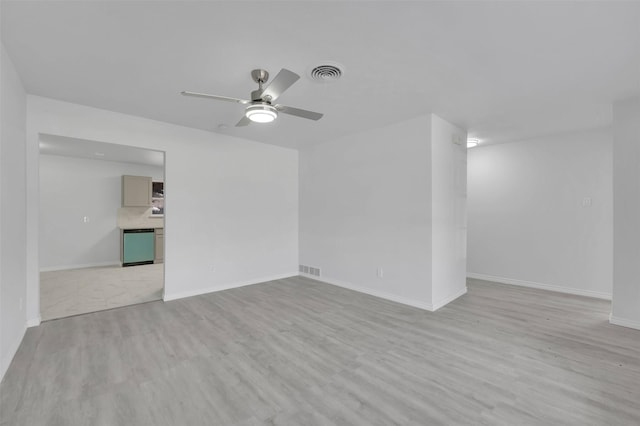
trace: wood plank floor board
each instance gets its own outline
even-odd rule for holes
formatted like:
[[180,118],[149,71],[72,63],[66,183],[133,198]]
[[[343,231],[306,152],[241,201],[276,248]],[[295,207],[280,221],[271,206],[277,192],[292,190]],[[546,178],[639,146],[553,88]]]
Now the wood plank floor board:
[[0,387],[0,425],[227,425],[231,426],[290,425],[640,425],[640,332],[608,324],[609,301],[469,279],[469,293],[433,313],[300,277],[294,277],[165,303],[155,302],[50,321],[29,329]]

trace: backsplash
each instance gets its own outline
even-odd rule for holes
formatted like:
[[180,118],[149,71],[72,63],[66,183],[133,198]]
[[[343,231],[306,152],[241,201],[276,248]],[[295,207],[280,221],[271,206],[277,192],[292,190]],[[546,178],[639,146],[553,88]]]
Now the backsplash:
[[151,228],[164,228],[164,217],[150,217],[152,214],[151,208],[141,207],[122,207],[118,209],[117,218],[117,227],[124,229]]

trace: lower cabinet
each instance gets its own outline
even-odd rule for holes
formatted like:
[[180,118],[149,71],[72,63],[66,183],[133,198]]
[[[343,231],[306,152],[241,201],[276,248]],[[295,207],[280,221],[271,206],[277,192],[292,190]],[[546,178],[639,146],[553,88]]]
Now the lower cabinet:
[[164,228],[155,228],[155,256],[154,263],[163,263],[164,257]]

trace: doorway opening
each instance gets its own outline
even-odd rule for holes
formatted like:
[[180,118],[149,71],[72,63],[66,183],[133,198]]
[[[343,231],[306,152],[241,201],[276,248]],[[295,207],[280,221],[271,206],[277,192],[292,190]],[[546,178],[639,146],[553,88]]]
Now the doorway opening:
[[[162,299],[164,290],[165,153],[161,151],[53,135],[41,134],[39,142],[39,256],[41,317],[44,321]],[[124,267],[124,233],[143,228],[150,236],[146,262]],[[148,182],[148,194],[138,188],[138,200],[132,204],[130,197],[125,200],[124,193],[127,189],[123,176],[137,177]],[[160,215],[157,205],[162,206]]]

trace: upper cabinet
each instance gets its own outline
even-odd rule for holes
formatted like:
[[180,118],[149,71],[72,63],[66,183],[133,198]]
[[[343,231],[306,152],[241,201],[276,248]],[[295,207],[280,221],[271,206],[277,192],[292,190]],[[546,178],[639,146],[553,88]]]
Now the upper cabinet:
[[152,204],[151,195],[152,197],[152,177],[136,176],[122,175],[122,207],[150,207]]

